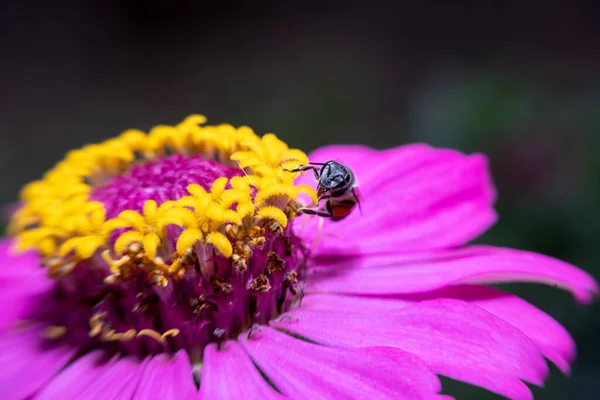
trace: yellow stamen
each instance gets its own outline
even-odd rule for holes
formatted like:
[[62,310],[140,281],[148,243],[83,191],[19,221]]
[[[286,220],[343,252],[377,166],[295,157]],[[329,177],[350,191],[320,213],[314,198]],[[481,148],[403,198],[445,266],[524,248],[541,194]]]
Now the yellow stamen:
[[45,329],[44,329],[42,333],[42,337],[53,340],[57,339],[65,335],[67,331],[66,327],[62,326],[50,326]]
[[146,336],[156,340],[158,342],[162,344],[166,344],[166,338],[170,336],[174,336],[173,337],[178,335],[180,331],[177,329],[171,329],[167,331],[161,335],[159,332],[149,329],[143,329],[137,333],[137,337]]
[[179,335],[180,331],[179,329],[172,329],[168,330],[161,335],[161,337],[163,340],[170,336],[173,337]]
[[130,329],[125,332],[121,333],[116,332],[111,330],[104,335],[103,340],[110,341],[129,341],[135,338],[138,332],[134,329]]

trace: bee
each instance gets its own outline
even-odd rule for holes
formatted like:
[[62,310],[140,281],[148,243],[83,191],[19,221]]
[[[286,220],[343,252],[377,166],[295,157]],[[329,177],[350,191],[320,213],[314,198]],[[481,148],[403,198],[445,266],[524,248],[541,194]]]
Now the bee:
[[[318,203],[316,208],[303,207],[298,210],[299,214],[317,215],[323,217],[329,218],[334,221],[340,221],[349,215],[358,204],[360,210],[360,201],[358,193],[356,179],[352,170],[347,166],[335,161],[328,161],[325,163],[310,163],[291,170],[286,170],[289,172],[301,172],[312,170],[318,183],[317,188]],[[324,207],[319,207],[320,201],[325,201]]]

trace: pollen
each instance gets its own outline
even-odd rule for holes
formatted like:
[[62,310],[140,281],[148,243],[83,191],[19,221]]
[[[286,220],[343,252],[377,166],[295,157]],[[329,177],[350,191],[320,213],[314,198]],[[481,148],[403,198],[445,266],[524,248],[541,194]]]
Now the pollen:
[[[192,114],[176,126],[158,125],[147,133],[134,129],[127,130],[117,137],[70,152],[39,180],[28,184],[21,192],[21,206],[10,221],[9,232],[16,237],[18,250],[36,249],[43,257],[51,276],[64,276],[93,258],[103,262],[107,270],[106,282],[113,283],[142,275],[153,285],[166,286],[173,280],[178,280],[199,260],[204,263],[215,255],[234,260],[237,269],[244,270],[253,250],[265,244],[265,231],[276,232],[279,236],[294,217],[300,196],[305,195],[314,203],[318,198],[313,188],[293,183],[298,174],[286,171],[308,162],[307,155],[297,149],[291,149],[272,133],[259,137],[251,128],[244,126],[237,128],[230,125],[205,125],[206,117]],[[143,198],[144,193],[134,196],[123,196],[110,182],[124,182],[118,190],[138,190],[139,184],[127,183],[130,175],[139,180],[147,176],[138,169],[148,164],[148,170],[168,159],[168,154],[176,154],[179,160],[188,160],[209,173],[217,174],[209,185],[194,182],[194,178],[174,176],[168,179],[187,179],[188,184],[168,193],[159,191],[153,198]],[[208,163],[214,163],[238,172],[228,176],[219,176]],[[112,195],[110,205],[104,200]],[[156,179],[166,179],[163,174]]]

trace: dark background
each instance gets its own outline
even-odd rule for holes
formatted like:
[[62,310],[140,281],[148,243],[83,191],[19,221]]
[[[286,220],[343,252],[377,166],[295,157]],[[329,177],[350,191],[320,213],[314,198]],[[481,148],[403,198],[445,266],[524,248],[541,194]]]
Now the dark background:
[[[158,1],[109,0],[105,1],[2,2],[0,14],[0,204],[14,201],[21,185],[40,176],[69,149],[112,136],[131,126],[146,130],[157,123],[175,124],[192,112],[206,114],[210,122],[252,125],[258,133],[274,132],[293,146],[308,150],[331,143],[362,143],[381,148],[419,141],[489,154],[499,193],[500,222],[480,241],[538,251],[565,259],[600,277],[599,224],[600,172],[600,9],[593,0],[576,2],[536,1],[471,1],[450,5],[440,1],[382,3],[372,2],[312,2]],[[600,305],[579,308],[568,294],[536,285],[509,285],[511,289],[541,307],[567,326],[578,342],[580,355],[570,378],[564,378],[555,368],[545,390],[533,389],[538,399],[598,399],[600,391]],[[446,392],[465,398],[489,398],[485,391],[445,380]]]

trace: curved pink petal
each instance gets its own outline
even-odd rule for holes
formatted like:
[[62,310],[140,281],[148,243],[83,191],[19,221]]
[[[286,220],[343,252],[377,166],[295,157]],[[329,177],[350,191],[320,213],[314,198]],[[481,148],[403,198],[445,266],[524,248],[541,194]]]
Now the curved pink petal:
[[188,356],[184,350],[180,350],[173,356],[162,354],[153,357],[148,363],[141,378],[133,399],[147,399],[154,398],[164,400],[182,400],[195,399],[197,395],[197,390],[193,378]]
[[[361,198],[362,216],[358,209],[343,221],[335,222],[324,220],[321,232],[318,218],[310,217],[301,218],[295,226],[307,243],[313,243],[320,237],[326,238],[316,248],[316,254],[356,254],[398,250],[402,251],[449,247],[463,244],[477,236],[495,222],[496,216],[492,206],[495,196],[485,157],[478,154],[467,156],[456,151],[435,149],[423,144],[416,144],[385,151],[376,151],[363,148],[337,146],[316,152],[324,158],[335,159],[348,164],[357,176]],[[307,175],[303,179],[314,186],[314,179]]]
[[[55,377],[44,387],[36,397],[36,399],[53,399],[61,397],[64,398],[75,398],[85,391],[88,385],[93,382],[101,369],[101,364],[107,362],[102,351],[94,351],[78,359]],[[108,364],[112,367],[112,361]]]
[[283,399],[284,397],[273,389],[260,374],[247,353],[237,341],[226,341],[218,350],[216,345],[212,344],[206,347],[204,355],[199,398],[209,400],[215,399],[226,400],[236,400],[244,398],[259,399]]
[[124,357],[109,365],[105,365],[98,374],[95,381],[87,387],[84,393],[77,400],[93,400],[101,398],[106,400],[113,399],[117,400],[124,399],[131,399],[135,392],[142,376],[148,363],[149,357],[141,361],[132,357]]
[[521,331],[534,342],[542,354],[548,358],[564,372],[568,373],[576,355],[576,347],[574,341],[565,328],[551,317],[531,304],[514,295],[494,288],[474,285],[462,285],[414,295],[376,296],[363,296],[320,294],[305,295],[302,302],[302,309],[311,311],[342,312],[350,314],[366,314],[398,309],[411,306],[421,301],[439,298],[459,299],[481,308],[509,323]]
[[48,278],[46,272],[41,266],[41,262],[39,256],[34,251],[18,252],[14,250],[14,241],[11,239],[0,239],[0,288],[3,292],[8,289],[13,290],[22,290],[29,293],[47,290],[52,285],[52,280]]
[[0,302],[3,306],[3,310],[0,314],[0,334],[15,325],[18,321],[27,319],[29,316],[33,315],[41,301],[43,300],[43,295],[39,294],[26,294],[18,292],[20,293],[4,293],[0,294]]
[[101,398],[106,400],[132,397],[147,361],[140,362],[130,357],[119,359],[115,358],[108,360],[102,351],[95,351],[80,358],[70,365],[51,380],[35,398],[48,400],[60,398],[76,399],[80,400]]
[[272,323],[272,325],[326,345],[337,346],[362,347],[378,345],[396,347],[419,357],[436,373],[473,384],[513,399],[531,399],[533,395],[521,379],[540,386],[549,372],[546,363],[535,344],[517,328],[480,308],[463,301],[451,299],[437,299],[394,310],[364,313],[349,313],[344,311],[330,312],[300,308],[289,312]]
[[255,362],[281,392],[294,399],[338,399],[342,398],[415,399],[433,398],[441,387],[439,380],[416,356],[392,348],[380,347],[372,347],[361,349],[346,349],[321,346],[297,339],[267,327],[263,327],[258,331],[252,332],[249,338],[245,335],[240,336],[240,341]]
[[60,346],[45,346],[39,329],[29,329],[9,333],[0,337],[0,382],[0,396],[3,400],[22,399],[31,396],[46,384],[68,361],[72,356],[76,349]]
[[4,306],[4,312],[0,313],[0,332],[4,332],[18,321],[31,318],[43,297],[48,293],[54,283],[47,277],[46,273],[40,266],[39,257],[33,252],[17,253],[12,250],[13,242],[9,240],[0,240],[0,301]]
[[588,304],[598,292],[598,286],[594,278],[581,269],[567,263],[544,255],[518,250],[485,246],[475,246],[462,249],[443,251],[416,256],[414,261],[408,261],[407,255],[383,254],[356,258],[315,260],[314,273],[309,277],[307,292],[320,292],[370,294],[388,294],[409,293],[430,291],[452,285],[467,283],[533,282],[549,284],[572,292],[578,301]]
[[14,239],[1,238],[0,241],[0,271],[2,274],[7,273],[22,273],[29,272],[40,266],[39,259],[36,253],[32,251],[18,252],[15,249],[15,244]]
[[48,278],[46,273],[41,267],[39,258],[35,252],[16,253],[13,249],[14,242],[3,238],[0,242],[0,301],[4,306],[4,312],[0,314],[0,332],[4,331],[18,321],[30,318],[44,295],[50,290],[53,284],[52,280]]
[[570,365],[576,358],[576,344],[566,329],[550,316],[524,300],[512,294],[490,287],[471,285],[462,285],[447,288],[421,296],[413,296],[414,301],[419,298],[423,299],[439,297],[460,299],[477,306],[495,315],[520,330],[534,342],[541,352],[566,374],[570,371]]

